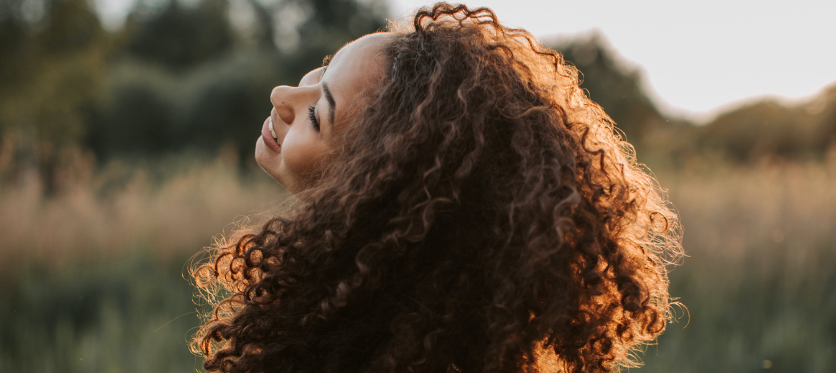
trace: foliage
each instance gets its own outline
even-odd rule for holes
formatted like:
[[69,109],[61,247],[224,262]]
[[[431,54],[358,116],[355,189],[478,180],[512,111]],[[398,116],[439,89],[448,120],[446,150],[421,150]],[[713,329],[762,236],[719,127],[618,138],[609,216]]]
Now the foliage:
[[819,157],[827,152],[829,148],[836,147],[836,85],[833,85],[809,101],[794,105],[787,105],[771,100],[758,101],[738,108],[723,114],[707,125],[699,129],[698,141],[701,148],[720,152],[738,161],[747,161],[770,155],[793,159],[799,159]]
[[87,261],[66,266],[52,272],[31,263],[9,283],[3,283],[0,292],[4,302],[0,303],[0,370],[7,372],[156,372],[194,372],[202,363],[189,353],[187,340],[195,325],[195,313],[204,311],[202,306],[191,303],[192,286],[181,276],[184,259],[180,254],[176,260],[160,261],[141,252],[121,257],[116,261]]
[[[122,29],[111,32],[104,30],[87,0],[0,0],[0,137],[12,137],[17,143],[16,162],[36,166],[50,191],[54,185],[50,178],[62,146],[89,147],[102,163],[112,157],[157,155],[192,148],[211,155],[223,144],[233,145],[244,160],[270,108],[268,97],[271,88],[280,84],[295,84],[302,75],[348,41],[384,26],[387,15],[383,0],[288,0],[276,2],[218,0],[139,2]],[[592,99],[602,105],[637,150],[641,161],[653,164],[680,164],[696,154],[717,153],[744,163],[768,155],[794,159],[821,158],[836,138],[836,89],[832,88],[809,102],[790,107],[773,101],[760,101],[725,113],[709,124],[699,127],[661,113],[646,93],[639,70],[626,64],[607,46],[601,34],[550,43],[583,71],[583,84]]]
[[193,67],[229,52],[233,48],[234,35],[233,30],[227,19],[228,3],[223,0],[206,0],[199,3],[193,8],[185,7],[177,1],[171,1],[155,14],[145,14],[135,11],[129,20],[125,36],[127,40],[122,53],[138,58],[145,62],[156,64],[172,69],[181,70]]
[[25,1],[1,0],[0,6],[12,15],[5,18],[0,17],[0,93],[0,136],[11,131],[21,132],[26,141],[32,143],[40,141],[58,145],[77,143],[85,132],[85,112],[100,96],[100,87],[104,78],[101,73],[106,67],[105,56],[109,48],[108,40],[94,12],[89,8],[86,0],[44,0],[45,13],[42,19],[34,23],[13,15],[21,13]]
[[[377,0],[360,3],[348,0],[299,0],[267,4],[245,0],[244,19],[233,25],[229,0],[203,0],[189,5],[173,0],[156,7],[141,3],[129,16],[124,28],[112,33],[103,30],[87,0],[44,0],[45,15],[34,18],[26,16],[27,1],[1,0],[0,31],[0,135],[17,141],[16,163],[30,163],[40,170],[42,179],[49,180],[63,146],[87,146],[102,161],[114,156],[155,155],[190,148],[211,154],[224,144],[236,147],[240,155],[248,154],[271,107],[268,98],[271,88],[280,84],[296,84],[305,71],[320,64],[324,55],[333,53],[346,42],[384,26],[385,7]],[[289,47],[283,41],[294,38],[305,41]],[[47,189],[52,190],[52,183],[47,181]]]

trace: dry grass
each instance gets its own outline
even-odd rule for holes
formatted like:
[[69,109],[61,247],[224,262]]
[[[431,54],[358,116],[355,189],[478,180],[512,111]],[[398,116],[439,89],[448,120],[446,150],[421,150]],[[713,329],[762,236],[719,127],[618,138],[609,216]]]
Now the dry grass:
[[753,254],[769,258],[795,270],[803,270],[815,262],[821,248],[836,245],[836,221],[836,161],[831,162],[799,164],[778,162],[763,162],[751,167],[731,166],[722,164],[675,172],[665,172],[659,175],[664,186],[670,190],[670,197],[680,212],[685,230],[685,249],[693,254],[717,256],[718,260],[738,262]]
[[228,152],[214,160],[186,156],[133,166],[117,161],[110,162],[100,170],[95,170],[93,158],[78,150],[68,150],[55,173],[56,192],[46,196],[43,183],[33,170],[24,170],[13,183],[0,184],[0,261],[22,260],[53,265],[94,256],[110,257],[133,250],[149,250],[156,257],[165,258],[186,252],[195,252],[211,243],[211,238],[235,226],[229,224],[248,216],[255,216],[274,207],[286,196],[282,188],[268,177],[254,171],[243,177],[237,166],[237,160]]
[[671,294],[680,298],[691,314],[678,324],[672,324],[656,346],[652,346],[645,358],[648,371],[669,372],[745,371],[828,372],[836,365],[836,160],[832,156],[828,162],[799,164],[766,161],[751,167],[733,166],[712,162],[676,172],[664,172],[659,175],[662,185],[670,189],[671,198],[679,210],[684,227],[684,247],[689,256],[681,267],[672,272]]

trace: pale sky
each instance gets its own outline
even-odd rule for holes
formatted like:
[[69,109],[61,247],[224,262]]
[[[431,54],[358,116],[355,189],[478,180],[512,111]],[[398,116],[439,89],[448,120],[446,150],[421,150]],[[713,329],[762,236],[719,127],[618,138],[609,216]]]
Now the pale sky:
[[[682,1],[668,0],[592,0],[588,1],[500,0],[464,0],[468,6],[486,6],[493,9],[501,22],[528,30],[540,39],[573,37],[599,30],[617,53],[633,66],[641,69],[650,94],[664,111],[698,120],[705,120],[734,105],[760,97],[775,96],[791,101],[803,100],[836,81],[836,0],[753,1],[721,0]],[[432,2],[419,0],[390,0],[392,13],[403,14]]]

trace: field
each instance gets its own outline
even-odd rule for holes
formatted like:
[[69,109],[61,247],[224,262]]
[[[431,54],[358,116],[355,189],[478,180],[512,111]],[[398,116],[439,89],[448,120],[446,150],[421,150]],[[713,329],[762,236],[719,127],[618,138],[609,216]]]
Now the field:
[[[58,191],[47,196],[37,177],[18,177],[14,183],[0,178],[0,264],[0,372],[185,372],[199,370],[203,360],[190,354],[186,343],[199,324],[197,313],[206,307],[195,303],[187,272],[202,248],[246,216],[263,217],[284,198],[275,183],[256,172],[239,172],[234,157],[222,156],[214,160],[187,157],[135,164],[111,163],[97,169],[82,153],[71,153],[62,171]],[[687,259],[671,273],[671,293],[685,306],[672,309],[677,319],[659,340],[640,355],[645,365],[632,372],[830,372],[836,367],[836,184],[836,159],[831,161],[796,164],[768,161],[746,167],[698,160],[679,170],[655,170],[681,215]]]
[[644,359],[646,366],[639,371],[652,372],[830,372],[836,367],[836,227],[836,161],[828,164],[763,164],[750,168],[717,167],[697,173],[660,174],[659,178],[680,212],[684,228],[684,246],[689,257],[671,273],[671,291],[687,308],[678,323],[671,324],[656,346],[648,346]]

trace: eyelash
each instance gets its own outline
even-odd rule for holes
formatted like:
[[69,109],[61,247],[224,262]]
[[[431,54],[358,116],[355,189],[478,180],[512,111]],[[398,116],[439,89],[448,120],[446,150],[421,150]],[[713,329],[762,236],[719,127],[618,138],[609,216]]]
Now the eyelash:
[[315,129],[318,131],[320,130],[320,125],[315,115],[315,107],[310,105],[308,109],[309,113],[309,117]]

